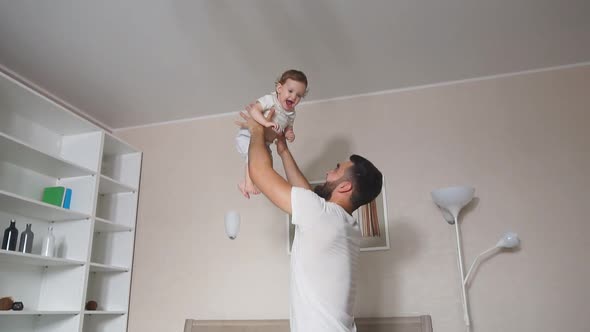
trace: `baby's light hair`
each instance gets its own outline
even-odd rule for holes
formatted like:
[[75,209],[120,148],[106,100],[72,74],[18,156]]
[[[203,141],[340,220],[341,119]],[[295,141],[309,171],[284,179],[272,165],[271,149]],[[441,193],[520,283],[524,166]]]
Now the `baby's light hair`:
[[308,91],[307,86],[308,88],[308,81],[306,75],[301,71],[293,69],[292,69],[285,71],[278,79],[275,83],[275,85],[281,84],[282,86],[289,79],[299,82],[304,84],[306,89],[305,88],[304,98],[306,94],[307,96]]

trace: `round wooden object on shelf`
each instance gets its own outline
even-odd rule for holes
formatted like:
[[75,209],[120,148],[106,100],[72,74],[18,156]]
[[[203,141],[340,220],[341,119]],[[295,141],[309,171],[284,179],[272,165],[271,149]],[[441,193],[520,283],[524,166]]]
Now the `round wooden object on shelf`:
[[0,298],[0,310],[5,310],[3,311],[10,310],[12,309],[13,302],[14,303],[12,298],[10,297],[2,297],[4,298]]
[[88,301],[86,305],[86,310],[93,311],[95,311],[96,310],[98,306],[96,301],[91,301],[93,300],[89,301]]

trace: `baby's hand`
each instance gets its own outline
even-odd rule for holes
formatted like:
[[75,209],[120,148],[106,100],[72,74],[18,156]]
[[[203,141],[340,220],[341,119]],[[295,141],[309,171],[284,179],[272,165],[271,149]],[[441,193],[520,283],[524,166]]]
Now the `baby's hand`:
[[266,123],[265,127],[270,128],[272,128],[276,133],[280,132],[280,127],[278,123],[272,122],[270,121]]
[[291,130],[289,130],[285,132],[285,137],[290,143],[294,141],[295,137],[295,135],[293,131]]

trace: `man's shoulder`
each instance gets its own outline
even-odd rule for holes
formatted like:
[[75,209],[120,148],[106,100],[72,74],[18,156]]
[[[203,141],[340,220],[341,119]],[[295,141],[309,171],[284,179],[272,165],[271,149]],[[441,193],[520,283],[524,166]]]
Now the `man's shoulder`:
[[305,188],[293,186],[291,190],[292,211],[294,215],[298,215],[308,217],[312,216],[317,214],[324,209],[325,204],[325,200],[311,190]]
[[325,201],[325,200],[313,191],[309,189],[301,187],[293,186],[291,190],[292,190],[292,196],[299,198],[303,198],[312,200]]

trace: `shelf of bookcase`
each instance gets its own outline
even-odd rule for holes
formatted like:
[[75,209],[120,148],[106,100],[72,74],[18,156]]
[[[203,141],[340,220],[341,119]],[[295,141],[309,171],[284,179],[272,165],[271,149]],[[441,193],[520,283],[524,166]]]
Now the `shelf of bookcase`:
[[106,310],[108,311],[101,310],[93,311],[88,310],[83,312],[86,315],[123,315],[127,313],[126,311],[116,311],[118,310],[110,311]]
[[60,258],[52,257],[46,257],[39,255],[24,253],[17,252],[0,249],[0,262],[29,265],[42,266],[80,266],[86,263],[82,261]]
[[108,265],[97,263],[92,262],[91,264],[90,262],[90,272],[110,273],[115,272],[128,272],[129,268]]
[[2,112],[17,112],[22,115],[31,122],[41,124],[46,128],[61,135],[72,135],[97,131],[102,129],[76,114],[68,110],[51,98],[45,93],[41,93],[27,84],[16,79],[7,73],[4,68],[0,68],[0,91],[2,98],[2,105],[6,107]]
[[8,311],[0,311],[0,316],[32,316],[55,315],[69,315],[73,316],[81,313],[78,311],[64,311],[54,310],[50,311],[44,310],[29,310],[15,311],[12,310]]
[[99,185],[99,194],[106,194],[121,193],[134,192],[138,189],[122,183],[111,178],[105,175],[101,175]]
[[0,211],[11,213],[22,216],[41,220],[52,221],[65,221],[85,219],[91,218],[86,214],[72,210],[59,207],[25,197],[12,193],[6,191],[0,190]]
[[138,150],[127,143],[123,141],[117,137],[107,133],[105,133],[103,152],[103,156],[123,155],[124,154],[136,153],[140,151]]
[[11,163],[37,172],[55,178],[64,178],[82,176],[87,176],[96,174],[97,173],[82,166],[77,165],[58,156],[54,156],[43,152],[35,148],[30,145],[4,133],[0,132],[0,160],[6,161]]
[[122,225],[102,218],[96,217],[95,219],[95,223],[94,232],[121,232],[132,231],[134,227]]

